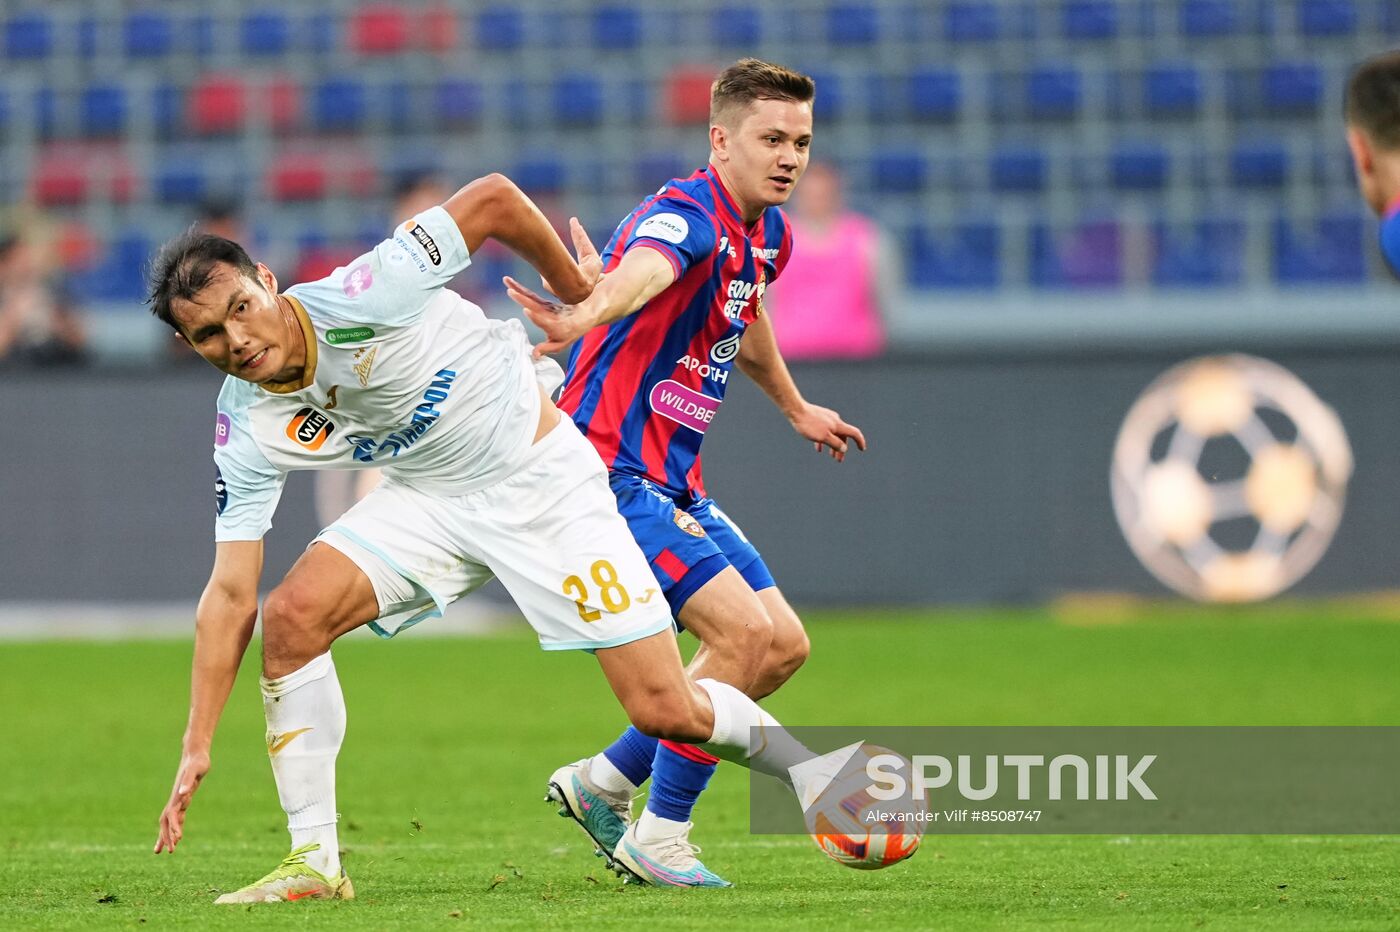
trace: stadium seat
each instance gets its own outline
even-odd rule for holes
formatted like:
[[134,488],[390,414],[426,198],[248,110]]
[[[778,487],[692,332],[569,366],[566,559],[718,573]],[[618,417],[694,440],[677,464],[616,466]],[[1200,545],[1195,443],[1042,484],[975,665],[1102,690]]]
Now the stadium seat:
[[840,75],[836,72],[818,67],[812,68],[802,67],[802,71],[812,77],[815,83],[816,93],[813,102],[813,116],[819,122],[839,119],[843,112],[843,108],[846,102]]
[[1119,28],[1117,5],[1109,0],[1070,0],[1061,7],[1061,31],[1066,38],[1092,40],[1113,38],[1118,34]]
[[1122,255],[1121,232],[1115,221],[1099,220],[1081,223],[1067,229],[1054,229],[1043,223],[1033,224],[1030,230],[1030,280],[1032,285],[1043,288],[1116,286],[1122,284]]
[[317,200],[324,196],[329,186],[329,173],[324,161],[318,154],[306,152],[282,154],[274,159],[268,173],[267,185],[270,196],[279,201],[294,201]]
[[246,113],[246,89],[242,81],[236,76],[211,74],[200,79],[190,91],[189,106],[190,123],[195,132],[203,134],[216,134],[238,131],[243,125]]
[[379,55],[394,54],[404,51],[409,44],[410,24],[406,12],[397,6],[389,4],[372,4],[355,11],[349,18],[348,26],[351,49],[362,55]]
[[90,195],[90,170],[84,160],[74,155],[47,154],[37,159],[31,183],[32,193],[35,203],[43,207],[70,206],[84,203]]
[[[150,101],[152,123],[157,135],[163,138],[169,138],[176,134],[189,132],[192,128],[199,131],[191,117],[191,126],[185,123],[185,95],[179,86],[170,82],[158,83],[153,89]],[[191,106],[191,115],[195,107]]]
[[191,52],[200,59],[205,59],[215,53],[216,49],[223,49],[228,41],[226,26],[212,15],[206,12],[195,16],[190,20],[187,32],[191,48],[181,50]]
[[1275,220],[1273,231],[1274,262],[1273,273],[1275,281],[1285,285],[1308,284],[1359,284],[1367,279],[1365,234],[1366,221],[1360,214],[1347,212],[1324,215],[1310,221],[1295,221],[1282,216]]
[[603,89],[597,78],[589,74],[574,73],[559,76],[553,82],[551,90],[553,117],[556,122],[573,127],[598,125],[603,119]]
[[511,176],[522,190],[530,194],[556,194],[562,191],[565,185],[567,173],[564,162],[560,159],[552,156],[537,155],[524,158],[517,163]]
[[300,127],[302,114],[302,88],[295,80],[285,77],[274,77],[265,88],[264,97],[259,103],[267,108],[264,115],[271,129],[276,132],[289,132]]
[[831,6],[827,12],[827,41],[834,46],[872,45],[880,39],[878,11],[872,5],[844,3]]
[[102,258],[90,267],[70,275],[71,287],[75,295],[86,301],[135,303],[145,297],[144,271],[156,245],[141,231],[127,230],[118,233],[109,243]]
[[318,12],[307,17],[301,31],[304,38],[301,44],[307,51],[318,54],[324,54],[336,51],[340,47],[339,32],[341,20],[336,14],[329,12]]
[[1236,0],[1184,0],[1178,9],[1178,29],[1182,35],[1193,38],[1208,38],[1234,36],[1241,28],[1241,17]]
[[1036,147],[1001,147],[991,155],[989,166],[989,179],[992,190],[1005,193],[1033,193],[1043,191],[1047,183],[1048,171],[1048,160],[1044,152]]
[[681,67],[671,72],[666,79],[666,91],[665,95],[667,116],[673,123],[695,123],[708,121],[711,85],[713,80],[713,72],[708,68]]
[[634,186],[638,191],[653,192],[671,179],[687,177],[699,164],[692,165],[684,153],[672,151],[663,151],[644,154],[636,158],[633,168]]
[[1143,108],[1150,117],[1189,117],[1197,115],[1201,109],[1203,98],[1203,83],[1200,71],[1191,64],[1164,64],[1148,68],[1143,74]]
[[758,8],[750,7],[723,6],[716,9],[710,14],[711,36],[714,43],[721,48],[751,48],[763,41],[762,17]]
[[623,50],[634,49],[640,46],[642,39],[642,24],[641,13],[633,6],[611,5],[597,8],[592,14],[592,38],[594,47],[603,50]]
[[1237,220],[1210,219],[1183,226],[1160,221],[1152,226],[1152,283],[1158,287],[1215,287],[1239,285],[1243,278],[1244,234],[1243,224]]
[[928,169],[927,160],[917,152],[879,151],[871,161],[871,185],[877,192],[893,194],[909,194],[921,192],[927,183]]
[[1167,184],[1170,167],[1170,159],[1166,148],[1157,143],[1124,143],[1116,146],[1110,158],[1110,174],[1113,186],[1118,190],[1129,191],[1159,190]]
[[1319,67],[1311,63],[1284,63],[1267,66],[1261,75],[1262,105],[1272,115],[1300,115],[1316,113],[1322,103],[1323,77]]
[[358,80],[350,78],[334,78],[325,80],[311,88],[311,105],[312,123],[317,130],[325,132],[351,132],[360,130],[366,118],[367,106],[365,86]]
[[4,32],[6,57],[13,60],[31,60],[47,58],[53,52],[53,26],[50,20],[41,13],[34,12],[14,15],[6,21]]
[[82,135],[89,137],[100,137],[118,135],[125,129],[128,109],[126,92],[124,86],[106,83],[89,85],[82,92],[80,102],[80,123]]
[[81,16],[76,23],[76,38],[75,47],[77,55],[83,59],[88,59],[98,55],[98,19],[93,16]]
[[60,125],[57,96],[53,88],[48,86],[41,86],[33,93],[33,125],[36,133],[40,139],[47,140],[59,135]]
[[1285,184],[1288,179],[1290,164],[1288,152],[1281,142],[1273,140],[1256,140],[1237,143],[1230,152],[1229,165],[1231,182],[1237,187],[1245,189],[1276,188]]
[[459,24],[456,11],[448,6],[434,6],[420,12],[415,27],[418,47],[431,52],[449,52],[457,48],[458,42]]
[[968,223],[949,228],[935,230],[923,225],[913,226],[908,235],[908,281],[913,287],[949,289],[988,289],[997,287],[1001,281],[1001,234],[997,227],[988,223]]
[[951,2],[943,9],[943,37],[950,42],[989,42],[1000,37],[1001,23],[998,6],[990,2]]
[[240,25],[241,48],[244,54],[255,56],[280,56],[285,54],[291,49],[291,28],[286,14],[276,9],[271,8],[254,11],[244,16]]
[[478,47],[488,50],[503,51],[515,50],[523,45],[525,32],[523,12],[512,6],[489,6],[478,13],[476,19],[476,43]]
[[913,72],[908,79],[909,111],[915,119],[935,121],[951,121],[957,119],[962,106],[962,93],[961,76],[957,71],[946,69],[924,69]]
[[[1299,32],[1303,35],[1314,38],[1355,35],[1360,18],[1355,0],[1300,0],[1297,10],[1297,23]],[[1382,6],[1394,8],[1395,4],[1383,2]]]
[[484,99],[481,87],[478,83],[467,79],[447,78],[439,81],[434,85],[432,93],[432,110],[434,125],[445,128],[461,128],[475,125],[480,121],[484,107]]
[[153,185],[154,194],[161,202],[169,204],[197,204],[203,202],[208,195],[208,180],[203,170],[203,162],[197,158],[161,161],[155,175]]
[[126,56],[132,58],[151,58],[167,56],[173,50],[175,42],[174,26],[168,15],[151,10],[130,13],[126,18],[123,29],[123,42]]
[[1067,65],[1037,67],[1026,74],[1026,105],[1029,116],[1035,119],[1066,119],[1074,117],[1079,111],[1082,93],[1080,72]]

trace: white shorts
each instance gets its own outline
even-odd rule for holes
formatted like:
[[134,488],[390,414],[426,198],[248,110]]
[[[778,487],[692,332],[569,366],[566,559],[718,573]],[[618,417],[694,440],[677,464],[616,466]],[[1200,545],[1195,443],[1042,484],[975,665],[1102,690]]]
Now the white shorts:
[[601,458],[567,416],[530,450],[518,471],[491,486],[460,496],[431,494],[389,477],[316,538],[346,554],[369,577],[378,598],[380,617],[370,625],[381,637],[389,637],[423,619],[440,615],[445,606],[498,576],[537,633],[543,650],[596,649],[615,646],[674,628],[669,606],[644,556],[620,514]]

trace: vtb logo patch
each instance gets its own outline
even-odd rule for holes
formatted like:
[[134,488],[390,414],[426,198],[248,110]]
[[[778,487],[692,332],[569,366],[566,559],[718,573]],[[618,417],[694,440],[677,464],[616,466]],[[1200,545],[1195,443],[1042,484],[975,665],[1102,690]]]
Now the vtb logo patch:
[[286,427],[286,436],[310,451],[319,450],[335,429],[335,425],[326,414],[309,406],[300,409]]

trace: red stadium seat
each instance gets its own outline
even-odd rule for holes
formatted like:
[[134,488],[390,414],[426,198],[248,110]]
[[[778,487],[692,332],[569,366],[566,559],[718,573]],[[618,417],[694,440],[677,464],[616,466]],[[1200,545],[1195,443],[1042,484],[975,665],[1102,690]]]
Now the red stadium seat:
[[247,99],[246,88],[241,79],[235,76],[213,74],[201,78],[189,92],[189,115],[190,123],[195,132],[202,134],[215,134],[235,132],[242,128],[246,115]]
[[268,187],[270,195],[276,200],[285,201],[317,200],[325,196],[329,185],[329,174],[323,159],[315,153],[298,152],[283,154],[273,161],[268,174]]
[[266,114],[269,124],[274,131],[285,132],[297,128],[301,118],[301,87],[293,78],[279,77],[274,79],[267,85],[265,105],[268,109]]
[[714,76],[713,68],[683,67],[672,72],[666,79],[666,106],[670,121],[677,123],[694,123],[707,121],[709,115],[710,91]]
[[128,203],[136,194],[137,180],[130,164],[120,151],[108,146],[82,146],[58,145],[45,148],[38,155],[31,186],[34,199],[40,206],[71,206],[96,198],[111,203]]
[[458,30],[458,20],[455,12],[450,6],[439,6],[422,11],[419,15],[417,26],[417,44],[424,50],[436,52],[447,52],[457,48]]
[[86,201],[89,194],[89,175],[85,161],[72,155],[45,155],[36,160],[37,167],[32,178],[32,190],[35,201],[43,207],[76,205]]
[[352,16],[349,30],[352,49],[362,54],[371,55],[394,54],[404,51],[409,44],[410,24],[406,12],[395,5],[376,4],[363,7]]

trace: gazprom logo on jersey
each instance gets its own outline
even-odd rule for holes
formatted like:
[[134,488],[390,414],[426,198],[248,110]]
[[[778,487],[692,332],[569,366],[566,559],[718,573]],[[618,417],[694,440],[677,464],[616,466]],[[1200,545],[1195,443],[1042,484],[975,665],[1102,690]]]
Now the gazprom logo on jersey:
[[667,212],[653,215],[649,217],[640,224],[635,233],[635,237],[647,237],[659,239],[674,244],[680,244],[685,241],[689,231],[688,224],[684,217],[675,213]]
[[441,415],[438,405],[447,400],[457,374],[455,370],[443,369],[436,372],[429,386],[422,395],[423,400],[415,409],[410,424],[391,432],[382,439],[352,434],[346,438],[354,447],[353,458],[360,462],[373,462],[386,456],[397,457],[401,451],[413,445],[434,425]]
[[710,397],[672,380],[664,380],[653,387],[649,395],[649,404],[653,411],[683,426],[701,433],[706,431],[721,403],[721,399]]
[[677,364],[692,372],[697,373],[700,377],[709,379],[721,385],[727,384],[729,372],[728,366],[738,354],[742,333],[736,333],[716,343],[711,349],[709,356],[710,362],[686,354],[677,360]]

